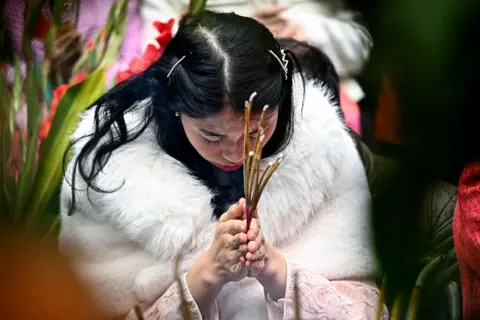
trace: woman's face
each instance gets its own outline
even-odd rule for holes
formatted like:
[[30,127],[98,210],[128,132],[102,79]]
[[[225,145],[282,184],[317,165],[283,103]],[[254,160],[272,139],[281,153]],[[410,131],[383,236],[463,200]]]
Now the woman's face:
[[[242,114],[234,113],[231,108],[224,108],[224,110],[216,115],[211,117],[199,119],[195,119],[182,114],[180,115],[184,130],[188,139],[192,145],[202,157],[214,165],[225,171],[234,171],[239,169],[243,165],[244,133],[244,117]],[[278,113],[278,108],[272,108],[267,113],[264,122],[264,130],[265,138],[262,145],[264,145],[269,141],[277,125]],[[261,112],[252,113],[250,124],[250,146],[252,150],[254,145],[259,124]]]

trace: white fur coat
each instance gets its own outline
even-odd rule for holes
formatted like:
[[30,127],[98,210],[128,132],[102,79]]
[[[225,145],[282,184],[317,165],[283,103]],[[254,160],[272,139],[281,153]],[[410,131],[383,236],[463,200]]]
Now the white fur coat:
[[[69,256],[78,275],[90,285],[94,297],[109,314],[116,315],[124,313],[140,301],[155,301],[172,282],[173,258],[182,247],[187,248],[182,268],[185,272],[210,245],[217,222],[213,219],[212,192],[198,180],[188,173],[184,165],[164,153],[156,143],[154,123],[139,138],[115,151],[97,179],[97,185],[109,191],[123,185],[117,192],[102,194],[90,190],[90,202],[87,198],[83,181],[77,181],[77,208],[72,216],[67,216],[67,207],[71,200],[69,181],[64,182],[62,190],[62,224],[60,238],[61,250]],[[265,189],[259,207],[259,216],[266,239],[288,259],[304,267],[321,273],[329,280],[351,279],[367,281],[375,274],[376,266],[370,222],[370,195],[362,163],[351,138],[338,116],[336,107],[331,105],[326,91],[314,83],[306,83],[302,109],[302,87],[299,81],[295,81],[296,118],[293,139],[284,152],[285,158]],[[253,278],[226,285],[218,297],[219,312],[222,319],[261,319],[266,317],[262,288]],[[92,132],[94,109],[85,113],[73,138],[77,138]],[[137,103],[137,107],[126,115],[127,125],[135,124],[150,105],[148,100]],[[71,162],[65,175],[68,181],[72,172]],[[74,148],[74,155],[79,153],[82,142]]]

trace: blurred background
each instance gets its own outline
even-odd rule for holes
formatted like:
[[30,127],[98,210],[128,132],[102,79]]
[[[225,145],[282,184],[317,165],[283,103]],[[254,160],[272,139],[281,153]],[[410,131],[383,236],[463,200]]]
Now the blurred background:
[[[55,237],[58,227],[58,194],[68,136],[83,110],[110,87],[145,69],[158,57],[174,31],[175,23],[168,19],[177,19],[185,12],[207,9],[236,11],[240,14],[250,14],[271,29],[281,42],[298,56],[302,68],[320,78],[328,77],[338,95],[338,103],[364,162],[373,198],[372,222],[375,226],[376,245],[383,270],[378,280],[393,319],[451,319],[474,318],[474,314],[462,315],[462,304],[473,297],[462,297],[462,286],[457,256],[459,241],[454,243],[452,226],[458,198],[457,188],[464,166],[479,159],[480,143],[477,125],[480,115],[475,87],[479,69],[478,31],[480,27],[480,1],[476,0],[368,0],[298,0],[272,1],[166,0],[2,0],[0,31],[0,131],[0,159],[2,166],[0,177],[1,248],[4,257],[0,306],[0,319],[92,319],[95,308],[56,250]],[[329,65],[316,65],[316,50],[331,60]]]

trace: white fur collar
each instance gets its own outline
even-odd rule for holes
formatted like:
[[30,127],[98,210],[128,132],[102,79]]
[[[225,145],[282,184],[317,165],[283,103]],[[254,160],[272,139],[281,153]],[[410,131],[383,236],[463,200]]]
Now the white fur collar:
[[[328,252],[322,271],[328,273],[328,269],[342,268],[348,276],[358,276],[358,268],[362,269],[361,274],[372,273],[368,235],[369,230],[366,224],[369,206],[369,193],[362,165],[352,140],[338,116],[336,107],[331,105],[326,90],[311,82],[306,84],[303,105],[301,97],[303,89],[299,81],[295,81],[296,105],[295,133],[291,142],[284,152],[285,158],[266,188],[259,206],[259,214],[263,231],[268,241],[275,246],[289,248],[298,236],[306,230],[316,216],[332,216],[330,220],[321,223],[328,229],[318,236],[318,250]],[[213,211],[210,201],[213,196],[209,189],[188,173],[183,165],[163,152],[157,143],[152,125],[137,140],[121,147],[113,154],[97,181],[99,186],[106,189],[114,189],[124,183],[123,187],[114,193],[100,194],[91,191],[90,195],[93,205],[87,200],[85,193],[78,192],[78,211],[74,214],[80,214],[96,221],[109,223],[157,258],[170,259],[184,246],[191,251],[206,247],[212,239],[216,223],[213,219]],[[85,114],[73,138],[79,138],[92,131],[93,109]],[[149,100],[141,102],[127,118],[127,123],[131,125],[136,122],[143,109],[149,106]],[[70,186],[66,184],[62,194],[63,213],[70,198],[69,191]],[[353,256],[368,260],[353,267],[343,265]],[[78,153],[81,143],[73,150]],[[67,178],[72,169],[70,165],[67,171]],[[343,250],[345,254],[338,255],[339,250]],[[264,165],[270,160],[265,158]],[[335,274],[339,270],[330,270]],[[354,196],[359,193],[363,196]]]

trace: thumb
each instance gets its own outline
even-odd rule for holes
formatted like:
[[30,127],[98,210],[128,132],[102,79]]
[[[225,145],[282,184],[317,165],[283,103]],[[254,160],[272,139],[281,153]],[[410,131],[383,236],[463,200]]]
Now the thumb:
[[245,205],[245,201],[242,197],[237,203],[233,205],[220,217],[219,222],[223,222],[234,219],[238,219],[242,217],[244,212]]

